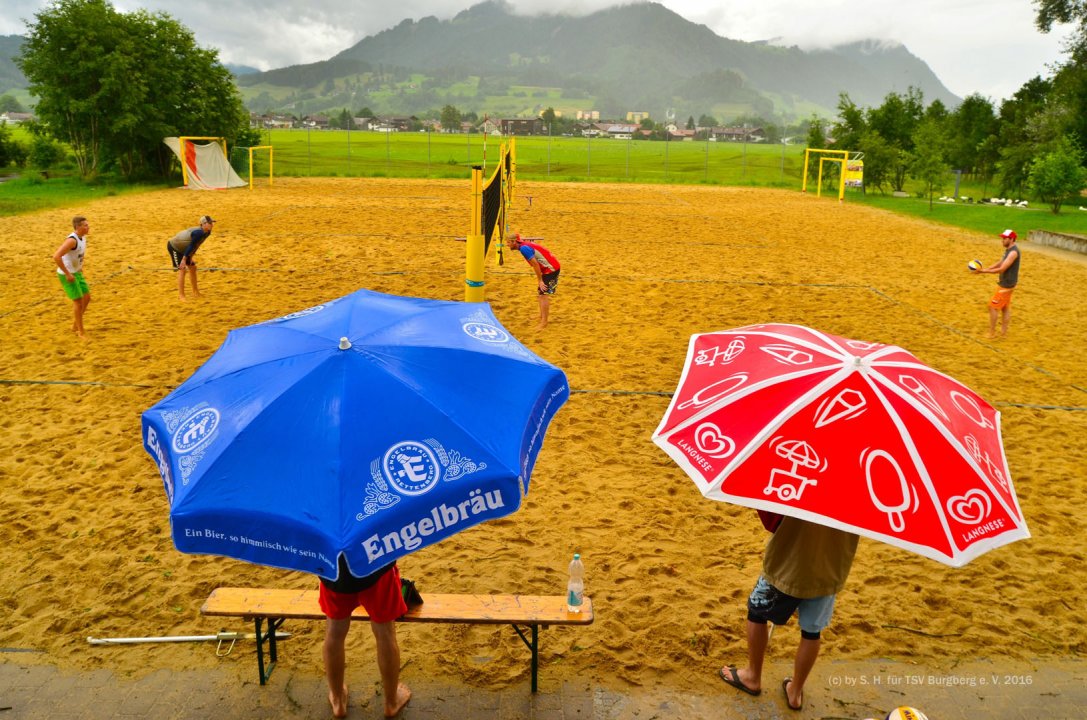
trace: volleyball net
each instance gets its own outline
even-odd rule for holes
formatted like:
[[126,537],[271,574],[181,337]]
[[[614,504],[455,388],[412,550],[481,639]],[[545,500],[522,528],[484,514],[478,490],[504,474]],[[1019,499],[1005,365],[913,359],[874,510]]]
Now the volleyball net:
[[500,265],[504,263],[503,248],[509,230],[508,213],[512,201],[516,167],[514,138],[510,138],[508,142],[501,145],[499,159],[489,178],[484,181],[484,169],[480,166],[473,166],[471,173],[472,183],[471,224],[467,238],[466,251],[465,300],[469,302],[481,302],[485,300],[485,287],[484,270],[487,258],[494,246],[496,262]]

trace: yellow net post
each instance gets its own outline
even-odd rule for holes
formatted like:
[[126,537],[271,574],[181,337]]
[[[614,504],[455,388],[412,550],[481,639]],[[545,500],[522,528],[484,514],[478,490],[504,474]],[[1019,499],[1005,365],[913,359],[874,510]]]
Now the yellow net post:
[[483,302],[485,298],[484,266],[485,262],[484,252],[485,246],[482,223],[482,181],[483,169],[479,166],[473,166],[471,172],[471,189],[472,195],[470,229],[466,239],[466,249],[465,302]]

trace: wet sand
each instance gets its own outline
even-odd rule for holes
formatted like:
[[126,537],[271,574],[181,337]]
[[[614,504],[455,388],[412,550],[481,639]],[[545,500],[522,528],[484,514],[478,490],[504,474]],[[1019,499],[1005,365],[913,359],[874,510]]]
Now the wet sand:
[[[743,660],[744,602],[759,569],[765,534],[752,511],[707,500],[649,439],[675,389],[690,334],[769,321],[805,324],[842,336],[897,344],[978,391],[1003,412],[1003,434],[1015,487],[1033,538],[992,551],[959,570],[865,539],[823,645],[825,657],[849,660],[880,658],[938,664],[985,658],[1079,657],[1087,650],[1083,581],[1087,528],[1080,517],[1087,500],[1087,320],[1077,288],[1087,287],[1087,263],[1022,241],[1024,259],[1010,337],[989,341],[985,305],[995,282],[966,272],[969,258],[999,259],[1000,240],[792,191],[698,187],[521,183],[511,222],[526,235],[541,237],[564,263],[550,327],[538,332],[532,271],[516,257],[488,268],[488,298],[501,322],[530,347],[565,370],[574,393],[552,423],[524,507],[509,518],[480,526],[402,560],[401,568],[424,592],[563,593],[568,555],[582,552],[598,618],[590,628],[552,628],[542,634],[542,672],[556,680],[581,676],[609,685],[703,686],[722,663]],[[241,679],[253,680],[252,643],[220,660],[209,643],[91,647],[85,637],[198,635],[250,627],[199,615],[204,598],[218,585],[313,587],[312,577],[219,558],[179,554],[170,542],[167,503],[156,468],[140,444],[140,414],[205,362],[232,328],[276,317],[361,288],[441,299],[463,299],[463,258],[469,199],[468,181],[281,179],[271,188],[222,192],[162,191],[0,220],[0,343],[0,648],[39,649],[16,659],[137,675],[161,668],[203,668],[232,663]],[[528,677],[527,651],[509,627],[401,626],[406,678],[429,676],[497,688]],[[85,343],[70,333],[71,309],[51,270],[51,257],[78,211],[91,219],[86,274],[93,287]],[[202,299],[179,303],[165,240],[206,212],[220,222],[199,255]],[[321,623],[293,622],[279,664],[320,673]],[[376,676],[371,635],[360,626],[348,642],[354,678]],[[794,624],[775,632],[770,658],[790,658],[799,632]]]

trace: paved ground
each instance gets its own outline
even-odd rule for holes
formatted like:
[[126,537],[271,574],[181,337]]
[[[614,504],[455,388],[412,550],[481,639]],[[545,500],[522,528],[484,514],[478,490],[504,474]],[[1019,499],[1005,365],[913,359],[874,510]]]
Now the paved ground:
[[[1005,662],[979,661],[954,665],[952,670],[930,670],[917,665],[884,661],[838,662],[829,659],[819,663],[808,686],[805,708],[799,713],[787,710],[779,685],[789,668],[785,663],[768,667],[763,695],[751,698],[719,682],[708,667],[706,685],[691,693],[659,687],[622,690],[597,686],[587,681],[548,682],[546,667],[541,669],[539,693],[531,695],[527,681],[498,692],[405,676],[415,695],[402,716],[405,720],[532,718],[594,720],[700,718],[757,720],[789,717],[834,720],[882,719],[895,705],[908,704],[923,710],[931,720],[990,718],[1004,720],[1087,718],[1087,661]],[[47,666],[21,665],[17,655],[0,656],[0,720],[60,718],[75,720],[149,719],[330,718],[323,678],[293,669],[288,658],[281,656],[279,665],[265,688],[250,680],[238,682],[236,670],[173,671],[159,670],[136,680],[117,677],[108,670],[74,672]],[[353,680],[351,718],[380,718],[381,708],[374,683],[349,672]]]

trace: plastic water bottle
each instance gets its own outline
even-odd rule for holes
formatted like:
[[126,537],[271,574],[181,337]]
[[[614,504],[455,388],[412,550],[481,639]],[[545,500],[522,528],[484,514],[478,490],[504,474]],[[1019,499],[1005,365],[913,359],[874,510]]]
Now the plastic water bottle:
[[568,612],[573,613],[580,613],[584,598],[584,567],[579,554],[575,554],[569,565],[569,579],[567,589]]

